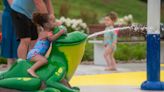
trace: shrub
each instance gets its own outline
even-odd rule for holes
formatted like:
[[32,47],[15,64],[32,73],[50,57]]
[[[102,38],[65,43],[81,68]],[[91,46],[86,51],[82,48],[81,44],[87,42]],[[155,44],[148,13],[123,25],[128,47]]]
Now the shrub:
[[93,61],[93,44],[87,43],[86,46],[85,52],[83,58],[82,62],[83,61]]
[[144,43],[130,44],[121,44],[119,43],[117,47],[116,53],[115,54],[115,58],[118,60],[127,60],[125,61],[130,60],[134,60],[132,59],[139,60],[147,58],[146,57],[146,44]]
[[137,45],[133,47],[135,47],[133,50],[133,54],[132,52],[133,56],[133,59],[139,60],[147,58],[146,57],[146,45],[144,44],[134,44]]
[[131,53],[131,49],[130,51],[131,47],[130,49],[127,44],[123,45],[121,45],[121,44],[117,46],[117,49],[115,55],[116,60],[127,60],[131,59],[131,55],[130,57]]
[[[146,58],[146,44],[144,43],[135,43],[137,44],[128,43],[122,44],[124,43],[118,43],[116,52],[115,53],[115,57],[117,61],[121,61],[126,62],[133,60],[141,60]],[[93,50],[93,44],[91,44],[87,43],[86,46],[85,52],[84,54],[83,61],[93,61],[93,53],[94,55]]]
[[88,28],[86,23],[82,21],[84,20],[80,19],[73,19],[62,17],[57,21],[61,21],[65,27],[66,27],[68,32],[79,31],[86,33],[88,33],[87,30],[88,32]]

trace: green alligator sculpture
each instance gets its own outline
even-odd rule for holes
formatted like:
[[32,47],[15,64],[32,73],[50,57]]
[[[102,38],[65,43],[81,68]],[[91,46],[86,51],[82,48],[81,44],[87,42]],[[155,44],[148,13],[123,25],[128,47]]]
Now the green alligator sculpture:
[[[80,92],[80,89],[77,87],[71,87],[71,88],[61,83],[61,80],[65,79],[66,80],[69,82],[75,72],[75,71],[80,63],[84,53],[86,40],[87,39],[87,35],[83,33],[76,31],[75,32],[69,33],[66,35],[61,36],[60,38],[52,43],[52,49],[50,54],[48,58],[48,64],[42,67],[36,71],[36,72],[39,77],[40,78],[35,78],[31,76],[28,74],[27,69],[31,67],[33,63],[25,60],[18,59],[16,63],[11,67],[9,71],[1,75],[0,76],[0,88],[15,89],[20,91],[33,92]],[[44,89],[40,90],[40,89],[42,85],[43,84],[47,86]],[[54,33],[58,32],[59,30],[57,27],[54,31]]]

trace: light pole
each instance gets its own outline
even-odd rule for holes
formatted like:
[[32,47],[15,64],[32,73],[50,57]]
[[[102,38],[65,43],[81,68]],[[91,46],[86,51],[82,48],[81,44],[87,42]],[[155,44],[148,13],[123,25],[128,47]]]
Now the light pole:
[[146,81],[142,83],[141,88],[143,90],[164,90],[164,83],[160,81],[160,6],[161,0],[148,0],[148,17],[147,24],[148,24],[147,31],[147,79]]

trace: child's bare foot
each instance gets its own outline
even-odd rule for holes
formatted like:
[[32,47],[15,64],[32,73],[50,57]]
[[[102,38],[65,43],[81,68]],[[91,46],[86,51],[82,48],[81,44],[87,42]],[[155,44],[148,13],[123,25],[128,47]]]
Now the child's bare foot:
[[118,70],[114,67],[109,67],[105,68],[105,71],[116,71]]
[[37,78],[40,76],[36,75],[36,73],[31,69],[29,69],[27,70],[30,75]]

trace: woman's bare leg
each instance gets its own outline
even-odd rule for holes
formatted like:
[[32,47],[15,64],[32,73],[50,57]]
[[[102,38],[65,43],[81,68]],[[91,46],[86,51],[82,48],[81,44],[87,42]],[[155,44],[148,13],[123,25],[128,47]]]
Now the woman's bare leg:
[[19,58],[26,60],[28,50],[30,45],[31,39],[32,38],[22,38],[20,41],[20,43],[18,47],[18,53],[17,51],[18,55],[18,59]]
[[13,59],[9,58],[8,60],[7,58],[7,66],[10,67],[15,61],[15,59]]

